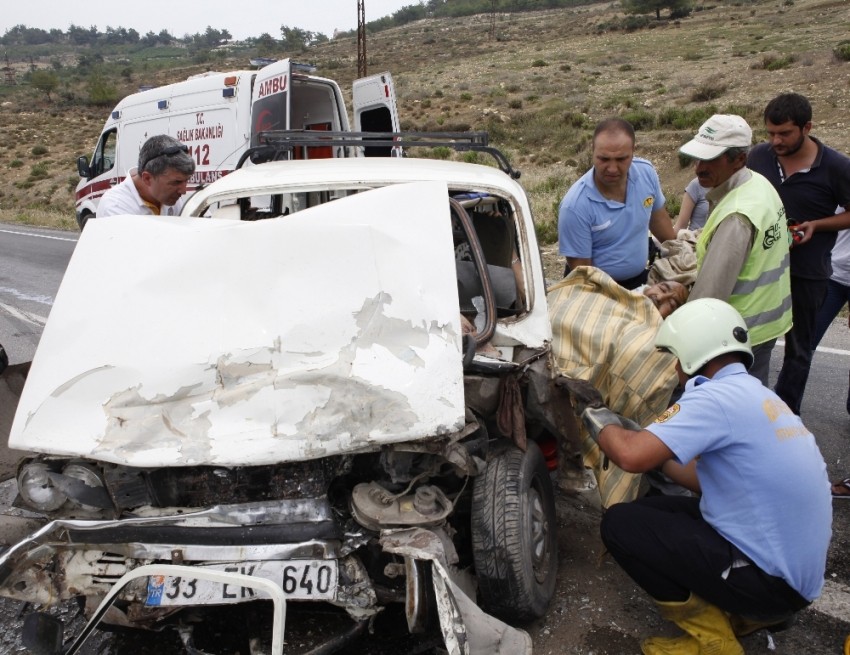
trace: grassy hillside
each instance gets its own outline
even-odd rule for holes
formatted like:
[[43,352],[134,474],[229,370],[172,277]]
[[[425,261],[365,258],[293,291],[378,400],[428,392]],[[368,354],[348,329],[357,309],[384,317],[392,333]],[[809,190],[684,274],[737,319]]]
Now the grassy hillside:
[[[395,79],[404,129],[490,130],[492,142],[506,151],[530,193],[542,238],[554,239],[555,207],[568,186],[590,165],[589,140],[595,121],[610,115],[624,115],[638,128],[638,152],[656,163],[673,215],[692,170],[682,167],[676,150],[708,115],[717,111],[744,114],[760,139],[764,136],[760,114],[766,102],[780,91],[794,90],[809,96],[815,110],[815,134],[834,147],[849,153],[848,110],[850,106],[850,64],[833,53],[850,31],[850,2],[831,0],[787,0],[783,2],[723,3],[699,5],[690,17],[677,21],[648,21],[648,27],[627,32],[635,17],[626,18],[615,3],[501,16],[493,24],[489,15],[452,19],[428,19],[368,36],[368,72],[391,71]],[[75,158],[91,151],[109,108],[82,104],[90,78],[67,70],[63,90],[51,99],[26,86],[0,86],[0,169],[5,183],[0,188],[0,220],[74,226],[72,189],[77,180]],[[247,67],[247,53],[219,53],[207,64],[192,64],[190,57],[173,57],[165,67],[149,59],[115,61],[107,56],[99,71],[118,96],[135,91],[140,84],[162,84],[205,70]],[[337,79],[345,89],[356,76],[356,41],[350,36],[299,53],[272,53],[317,64],[320,74]]]

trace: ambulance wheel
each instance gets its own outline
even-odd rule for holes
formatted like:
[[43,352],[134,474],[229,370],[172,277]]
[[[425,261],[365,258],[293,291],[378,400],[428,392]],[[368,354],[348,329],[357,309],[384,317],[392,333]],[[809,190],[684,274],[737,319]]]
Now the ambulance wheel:
[[83,212],[77,216],[77,221],[81,232],[83,230],[87,222],[94,215],[90,212]]
[[484,472],[475,478],[471,512],[472,549],[479,589],[481,607],[490,613],[513,622],[534,620],[543,616],[554,593],[557,569],[557,538],[553,488],[544,457],[535,442],[529,442],[525,453],[512,445],[491,457]]

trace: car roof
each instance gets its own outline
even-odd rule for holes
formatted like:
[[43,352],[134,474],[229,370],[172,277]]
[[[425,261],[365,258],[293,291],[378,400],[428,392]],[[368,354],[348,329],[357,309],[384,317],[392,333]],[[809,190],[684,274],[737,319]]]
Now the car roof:
[[498,168],[471,163],[412,158],[374,158],[354,157],[310,160],[291,160],[249,165],[230,173],[195,193],[184,205],[183,215],[191,215],[200,207],[221,198],[250,195],[342,188],[371,187],[418,181],[435,181],[446,182],[450,190],[479,190],[516,197],[519,202],[526,203],[525,194],[521,186]]

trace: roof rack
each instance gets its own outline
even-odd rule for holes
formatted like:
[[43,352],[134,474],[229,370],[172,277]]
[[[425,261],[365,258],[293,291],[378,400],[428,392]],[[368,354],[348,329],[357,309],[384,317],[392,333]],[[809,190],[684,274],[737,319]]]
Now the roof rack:
[[512,167],[503,153],[494,147],[490,146],[488,132],[371,132],[292,130],[273,130],[260,132],[258,138],[261,145],[250,148],[240,157],[237,168],[241,167],[248,158],[255,164],[269,161],[291,159],[293,151],[297,148],[316,147],[379,148],[400,153],[402,148],[411,147],[448,147],[460,152],[471,151],[487,153],[495,159],[499,168],[513,179],[519,179],[521,173]]

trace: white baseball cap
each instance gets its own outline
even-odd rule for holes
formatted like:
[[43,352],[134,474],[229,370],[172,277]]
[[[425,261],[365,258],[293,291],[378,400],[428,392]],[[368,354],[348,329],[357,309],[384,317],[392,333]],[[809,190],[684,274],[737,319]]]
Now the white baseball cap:
[[738,147],[749,147],[752,142],[752,130],[744,119],[738,115],[724,114],[715,114],[701,126],[696,136],[678,150],[683,154],[698,160],[712,160],[719,156],[729,148]]

